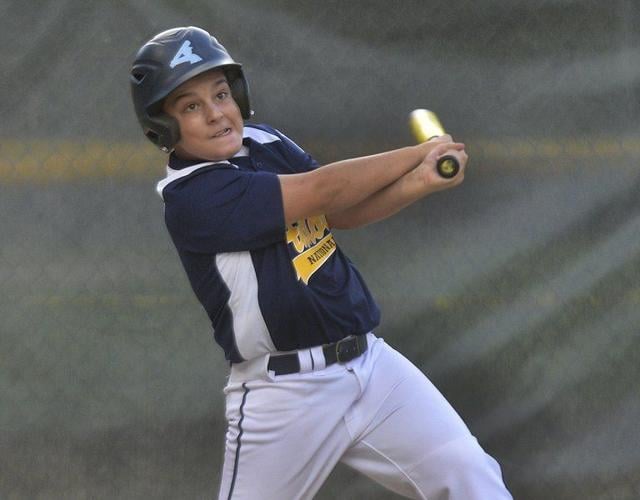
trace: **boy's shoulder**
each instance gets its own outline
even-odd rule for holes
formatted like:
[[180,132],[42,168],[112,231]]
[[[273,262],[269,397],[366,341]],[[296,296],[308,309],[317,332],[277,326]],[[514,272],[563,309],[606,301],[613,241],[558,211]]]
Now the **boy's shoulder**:
[[243,138],[249,138],[258,143],[265,144],[279,141],[281,142],[285,139],[282,133],[270,125],[262,123],[258,124],[254,123],[244,123]]
[[242,137],[251,139],[263,145],[272,146],[279,148],[289,154],[296,156],[303,154],[306,155],[303,149],[295,142],[281,131],[267,124],[263,124],[245,123]]

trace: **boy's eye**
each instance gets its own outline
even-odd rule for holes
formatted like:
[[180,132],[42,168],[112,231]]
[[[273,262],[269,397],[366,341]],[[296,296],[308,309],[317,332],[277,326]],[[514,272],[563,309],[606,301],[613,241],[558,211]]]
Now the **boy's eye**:
[[218,100],[223,100],[227,98],[228,96],[228,92],[224,91],[219,93],[216,96]]
[[197,109],[198,105],[195,103],[190,103],[185,106],[185,111],[194,111]]

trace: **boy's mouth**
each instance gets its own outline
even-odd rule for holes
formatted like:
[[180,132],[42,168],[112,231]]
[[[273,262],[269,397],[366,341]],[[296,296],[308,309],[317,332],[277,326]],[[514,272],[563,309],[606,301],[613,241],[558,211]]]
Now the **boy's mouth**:
[[215,138],[222,137],[231,133],[231,128],[226,128],[216,133],[213,137]]

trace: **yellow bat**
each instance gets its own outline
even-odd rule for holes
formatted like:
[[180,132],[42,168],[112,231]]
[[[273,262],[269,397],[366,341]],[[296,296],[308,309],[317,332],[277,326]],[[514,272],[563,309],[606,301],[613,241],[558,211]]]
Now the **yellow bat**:
[[[409,116],[409,126],[415,138],[418,142],[425,142],[431,139],[445,134],[443,126],[435,113],[426,109],[414,109]],[[460,168],[458,160],[453,155],[445,155],[438,159],[437,166],[437,170],[440,175],[445,178],[453,178],[458,172]]]

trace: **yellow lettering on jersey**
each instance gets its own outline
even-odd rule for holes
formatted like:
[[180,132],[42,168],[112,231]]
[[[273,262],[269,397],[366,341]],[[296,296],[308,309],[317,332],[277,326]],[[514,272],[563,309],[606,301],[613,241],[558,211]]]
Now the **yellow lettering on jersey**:
[[287,242],[292,243],[296,251],[300,253],[313,245],[319,240],[324,237],[325,232],[328,228],[328,224],[324,215],[300,220],[289,225],[286,232]]
[[333,235],[330,232],[326,237],[322,239],[315,245],[305,251],[293,259],[293,264],[299,278],[307,285],[312,274],[320,268],[335,251],[336,245]]
[[307,285],[312,274],[319,269],[334,252],[336,247],[336,244],[332,234],[328,232],[329,227],[325,216],[316,216],[300,220],[290,225],[287,229],[286,234],[287,242],[292,244],[294,249],[298,254],[292,261],[298,277]]

